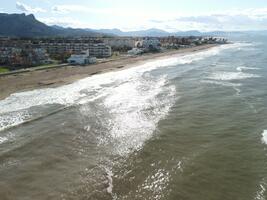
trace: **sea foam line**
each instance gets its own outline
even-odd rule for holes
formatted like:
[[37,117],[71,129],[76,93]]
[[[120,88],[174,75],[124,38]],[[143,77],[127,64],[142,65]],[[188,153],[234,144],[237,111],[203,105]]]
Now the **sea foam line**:
[[55,88],[35,89],[35,90],[11,94],[10,96],[0,102],[0,106],[1,108],[0,113],[4,113],[9,112],[26,109],[35,106],[43,105],[48,104],[64,104],[62,105],[77,103],[75,102],[86,95],[80,91],[85,89],[89,89],[92,91],[101,89],[104,85],[112,83],[119,80],[125,79],[137,74],[142,74],[145,72],[151,71],[158,68],[163,67],[180,64],[188,64],[192,62],[201,60],[211,56],[216,55],[222,50],[234,48],[238,45],[230,44],[229,45],[225,45],[211,48],[201,52],[198,52],[187,55],[179,55],[175,57],[160,59],[155,61],[151,61],[141,65],[127,69],[119,71],[106,73],[88,77],[77,81],[71,84],[66,85]]
[[[115,84],[117,85],[127,81],[136,79],[133,77],[139,77],[146,72],[154,70],[158,68],[175,65],[183,64],[187,64],[204,59],[211,56],[217,55],[220,51],[226,49],[233,48],[237,45],[229,44],[231,45],[218,46],[207,50],[186,55],[180,55],[175,57],[160,59],[155,61],[151,61],[141,65],[131,68],[120,71],[100,74],[82,79],[71,84],[62,86],[55,88],[38,89],[30,91],[12,94],[7,98],[1,101],[0,102],[0,115],[5,115],[12,112],[16,112],[26,110],[32,107],[53,104],[58,104],[66,106],[69,106],[88,102],[89,101],[93,101],[104,96],[107,88],[106,85]],[[26,120],[30,120],[27,116],[25,119],[21,117],[18,123],[9,123],[7,126],[17,125],[24,122]],[[91,94],[82,91],[87,91],[94,92]],[[4,125],[2,128],[6,128]],[[29,115],[32,113],[28,113]]]

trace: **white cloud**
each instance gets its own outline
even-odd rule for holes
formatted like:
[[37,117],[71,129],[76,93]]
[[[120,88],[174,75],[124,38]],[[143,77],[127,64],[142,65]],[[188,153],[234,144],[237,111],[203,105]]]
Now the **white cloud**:
[[68,5],[57,5],[52,7],[52,11],[56,12],[57,13],[68,14],[66,13],[79,12],[87,13],[100,14],[111,14],[115,13],[115,11],[114,9],[104,8],[99,9],[97,8],[90,8],[86,6],[76,5],[75,4],[71,5],[70,4]]
[[36,18],[46,24],[51,26],[52,25],[56,25],[64,27],[81,28],[88,28],[87,24],[86,23],[82,23],[80,20],[76,20],[72,18],[68,17],[50,17],[46,18]]
[[177,27],[177,30],[191,30],[195,29],[204,31],[217,30],[258,30],[267,29],[267,8],[262,8],[258,9],[236,10],[231,10],[223,12],[212,13],[208,13],[196,15],[181,15],[171,19],[165,20],[157,20],[155,19],[149,21],[157,26],[167,25],[170,27]]
[[140,19],[148,20],[150,18],[156,17],[160,17],[161,19],[165,19],[176,16],[174,13],[164,12],[151,11],[141,7],[138,8],[137,12],[136,9],[130,8],[124,8],[120,7],[112,8],[106,7],[108,8],[94,8],[87,6],[83,5],[69,4],[63,4],[61,5],[56,5],[52,7],[52,11],[59,14],[81,13],[90,14],[101,15],[105,15],[115,17],[126,17],[125,21],[128,18],[138,18],[138,19],[140,23]]
[[61,13],[79,12],[85,12],[89,10],[86,7],[77,5],[57,5],[53,7],[52,8],[52,9],[54,12]]
[[[198,30],[202,31],[223,30],[227,30],[232,31],[237,30],[258,30],[267,29],[267,8],[239,10],[238,9],[232,10],[227,10],[222,12],[200,13],[195,15],[178,12],[180,14],[168,12],[168,13],[152,10],[142,10],[142,8],[138,9],[138,12],[134,9],[127,8],[123,9],[118,7],[116,8],[90,8],[86,6],[76,5],[57,5],[52,8],[53,14],[62,14],[62,16],[51,18],[51,17],[40,19],[42,21],[50,25],[58,25],[66,27],[83,28],[119,28],[123,30],[138,30],[152,28],[158,28],[173,32],[181,30]],[[85,15],[94,15],[95,18],[99,16],[103,18],[103,16],[107,17],[107,21],[100,21],[96,22],[92,21],[86,21],[82,19],[76,19],[69,17],[75,13],[82,13]]]
[[20,2],[16,2],[16,8],[21,11],[29,13],[36,13],[41,12],[45,12],[47,11],[41,8],[37,8],[39,7],[34,8],[30,6]]

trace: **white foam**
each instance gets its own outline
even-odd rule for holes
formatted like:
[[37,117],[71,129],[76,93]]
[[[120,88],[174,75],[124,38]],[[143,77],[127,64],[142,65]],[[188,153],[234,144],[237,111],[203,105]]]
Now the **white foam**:
[[240,44],[230,44],[228,45],[218,46],[202,52],[198,52],[187,55],[179,55],[175,57],[168,58],[151,61],[133,68],[126,69],[121,71],[113,72],[106,73],[93,76],[77,81],[72,84],[66,85],[56,88],[37,89],[35,90],[13,94],[8,97],[0,102],[0,106],[1,108],[0,113],[10,112],[20,110],[26,109],[31,107],[36,106],[48,104],[63,104],[63,105],[75,103],[79,99],[86,95],[80,91],[86,89],[92,91],[102,89],[103,85],[110,84],[119,80],[123,79],[123,80],[134,75],[139,74],[139,75],[157,68],[180,64],[186,64],[201,60],[206,58],[218,54],[222,50],[232,48]]
[[136,192],[137,192],[141,194],[145,194],[149,195],[154,198],[153,199],[157,200],[161,199],[165,199],[164,192],[168,186],[168,185],[170,181],[170,174],[167,170],[163,169],[158,169],[152,174],[147,177],[144,182],[140,185],[139,186]]
[[88,125],[84,127],[85,130],[89,132],[91,128],[91,127],[92,126]]
[[259,70],[259,68],[255,68],[251,67],[239,66],[241,67],[237,67],[236,70],[240,72],[244,71],[245,70]]
[[113,175],[113,172],[110,170],[106,168],[106,170],[108,182],[107,192],[110,194],[112,194],[113,188],[114,187],[113,184],[113,177],[112,179]]
[[151,137],[159,121],[166,116],[169,110],[175,101],[176,90],[174,86],[166,86],[167,82],[166,77],[163,77],[154,81],[148,81],[144,79],[124,83],[113,89],[112,94],[108,95],[104,101],[104,105],[112,116],[109,122],[111,140],[115,144],[113,150],[115,154],[124,155],[129,153],[132,151],[140,149],[145,141]]
[[239,80],[251,78],[259,78],[260,76],[258,75],[246,73],[240,72],[222,72],[224,71],[220,72],[212,73],[208,78],[208,79],[215,80],[224,81]]
[[29,111],[23,110],[25,111],[20,111],[9,113],[3,114],[5,115],[0,115],[0,131],[10,127],[18,125],[29,119],[30,119],[31,115],[27,112]]
[[267,130],[264,130],[263,134],[262,132],[262,141],[263,143],[267,144]]
[[227,82],[217,81],[213,80],[215,81],[209,80],[204,80],[201,82],[206,83],[218,85],[230,87],[237,87],[235,88],[242,86],[242,84],[240,83],[235,83]]
[[7,141],[9,139],[6,137],[0,137],[0,144],[1,144]]
[[266,183],[264,179],[262,179],[259,184],[259,187],[257,192],[256,193],[256,197],[255,195],[254,200],[266,200],[265,196],[266,190]]
[[238,88],[243,85],[240,83],[235,83],[220,81],[219,81],[204,80],[201,82],[205,83],[217,85],[229,87],[231,87],[236,91],[236,95],[238,95],[239,96],[241,92],[242,91]]
[[255,46],[255,43],[249,43],[243,41],[237,42],[231,44],[225,45],[220,46],[224,49],[228,49],[241,50],[253,47]]

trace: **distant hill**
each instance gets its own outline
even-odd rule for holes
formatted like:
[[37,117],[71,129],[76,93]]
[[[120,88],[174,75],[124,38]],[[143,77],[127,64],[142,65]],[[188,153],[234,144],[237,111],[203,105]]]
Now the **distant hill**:
[[145,36],[154,37],[158,37],[177,36],[196,36],[213,35],[224,35],[226,32],[223,34],[223,32],[202,32],[195,30],[187,31],[169,32],[159,29],[149,29],[145,30],[135,31],[124,32],[119,29],[97,29],[99,30],[89,29],[96,32],[109,34],[112,35],[123,36],[142,37],[147,37]]
[[177,36],[213,36],[224,37],[239,36],[243,36],[249,34],[257,34],[266,35],[267,31],[219,31],[201,32],[197,30],[184,31],[170,32],[165,31],[160,29],[151,29],[138,31],[134,31],[124,32],[119,29],[97,29],[99,30],[90,29],[90,30],[101,33],[105,33],[111,35],[123,36],[142,37],[147,37],[145,36],[152,37],[158,37]]
[[267,30],[260,30],[256,31],[248,31],[245,33],[257,35],[261,35],[266,36],[267,34]]
[[19,37],[38,37],[61,36],[100,36],[104,34],[102,34],[97,32],[81,29],[65,28],[57,26],[49,26],[37,20],[32,14],[28,15],[22,14],[10,14],[0,13],[0,36]]
[[132,31],[124,32],[119,29],[99,29],[97,30],[93,30],[100,33],[104,33],[109,34],[125,37],[127,36],[138,37],[144,37],[148,36],[153,37],[165,37],[170,35],[170,33],[163,30],[157,29],[151,29],[136,31]]

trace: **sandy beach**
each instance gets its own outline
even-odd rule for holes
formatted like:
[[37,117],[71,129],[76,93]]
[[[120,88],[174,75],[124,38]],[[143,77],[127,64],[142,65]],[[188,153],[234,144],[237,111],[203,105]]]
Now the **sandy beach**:
[[60,68],[47,69],[16,74],[4,76],[0,77],[0,99],[4,99],[13,93],[36,89],[40,88],[55,87],[62,85],[69,84],[80,79],[97,74],[117,70],[122,70],[127,68],[136,66],[148,61],[161,58],[166,58],[171,56],[189,54],[198,51],[202,51],[209,48],[216,46],[214,43],[210,45],[205,45],[184,49],[173,51],[163,52],[165,53],[150,54],[134,57],[129,57],[125,58],[97,64],[85,66],[68,66]]

